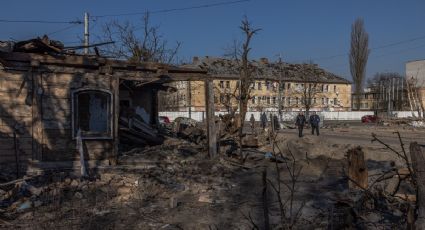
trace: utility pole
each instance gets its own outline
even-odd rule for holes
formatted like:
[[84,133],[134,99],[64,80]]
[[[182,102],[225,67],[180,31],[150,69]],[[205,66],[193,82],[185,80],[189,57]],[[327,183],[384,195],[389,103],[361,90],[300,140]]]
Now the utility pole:
[[387,89],[388,94],[387,99],[388,106],[387,111],[388,118],[389,116],[390,118],[391,112],[391,84],[389,81]]
[[89,15],[86,11],[84,15],[84,46],[85,46],[84,50],[84,54],[88,54],[89,52],[89,47],[88,49],[89,43]]

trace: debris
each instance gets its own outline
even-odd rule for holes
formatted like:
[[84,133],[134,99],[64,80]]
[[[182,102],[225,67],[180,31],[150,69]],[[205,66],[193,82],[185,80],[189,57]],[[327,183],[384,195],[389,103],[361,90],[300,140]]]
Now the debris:
[[176,197],[172,196],[170,199],[170,208],[176,208],[178,205],[178,201]]
[[424,128],[425,126],[425,122],[423,121],[413,121],[408,124],[416,128]]
[[26,210],[27,209],[31,208],[32,204],[30,200],[29,200],[25,201],[26,202],[19,204],[21,205],[18,205],[17,211],[20,212],[22,212]]
[[214,203],[214,200],[207,194],[201,194],[199,197],[198,201],[204,203]]

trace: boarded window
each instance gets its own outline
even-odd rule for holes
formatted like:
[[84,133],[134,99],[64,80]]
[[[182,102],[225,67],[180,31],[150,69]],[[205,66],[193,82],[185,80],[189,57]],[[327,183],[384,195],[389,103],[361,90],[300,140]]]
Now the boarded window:
[[110,93],[108,92],[97,90],[84,90],[80,91],[73,92],[73,129],[74,135],[75,137],[79,129],[81,130],[82,137],[87,139],[104,138],[112,138],[112,122],[111,105],[112,97]]

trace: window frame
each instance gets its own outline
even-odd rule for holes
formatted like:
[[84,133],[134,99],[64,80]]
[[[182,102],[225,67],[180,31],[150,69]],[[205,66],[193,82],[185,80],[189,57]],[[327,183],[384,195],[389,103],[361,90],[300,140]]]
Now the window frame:
[[81,139],[86,140],[111,140],[115,138],[113,133],[114,127],[114,116],[113,112],[114,108],[114,96],[111,91],[106,89],[92,88],[79,88],[81,89],[71,90],[71,117],[72,139],[76,139],[78,130],[76,130],[76,125],[78,113],[78,108],[76,107],[78,104],[78,94],[91,91],[103,93],[107,94],[109,97],[108,110],[109,108],[108,114],[108,118],[109,126],[105,136],[103,133],[102,135],[90,136],[81,135]]

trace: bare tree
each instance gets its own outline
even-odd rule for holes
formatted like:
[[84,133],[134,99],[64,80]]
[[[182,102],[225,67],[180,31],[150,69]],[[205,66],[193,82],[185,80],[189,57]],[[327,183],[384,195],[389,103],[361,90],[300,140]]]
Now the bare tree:
[[314,106],[315,102],[314,99],[319,92],[319,88],[318,81],[316,74],[315,68],[313,64],[311,64],[309,70],[305,75],[304,73],[301,77],[302,81],[302,88],[301,103],[305,109],[306,111],[306,115],[308,118],[310,109]]
[[[235,60],[239,73],[239,83],[237,88],[238,92],[236,97],[239,103],[239,135],[239,142],[242,147],[243,126],[248,107],[248,103],[251,98],[251,86],[254,82],[254,76],[255,68],[250,64],[249,59],[249,54],[251,50],[251,42],[254,35],[258,33],[260,29],[253,28],[247,17],[245,16],[241,23],[240,28],[244,35],[244,40],[241,45],[238,41],[234,41],[233,44],[228,51],[231,51],[225,56],[229,56]],[[241,157],[242,155],[242,148],[239,149]]]
[[115,20],[104,25],[104,38],[116,42],[106,47],[106,50],[101,50],[108,55],[129,60],[135,62],[149,62],[147,61],[166,63],[171,63],[175,61],[177,53],[180,47],[181,43],[177,42],[174,47],[169,47],[166,39],[160,34],[158,26],[152,26],[150,22],[150,16],[147,11],[142,20],[142,26],[137,26],[127,21],[128,22],[121,23]]
[[412,77],[407,79],[406,80],[406,85],[409,103],[411,108],[412,114],[415,109],[418,113],[418,117],[420,118],[424,118],[425,109],[422,100],[422,96],[418,90],[417,84],[417,78]]
[[382,110],[403,110],[405,101],[403,100],[407,94],[405,86],[407,90],[406,84],[404,84],[404,77],[398,73],[394,72],[377,72],[373,77],[368,79],[367,83],[367,87],[370,89],[370,93],[374,95],[375,110],[381,109]]
[[357,110],[361,109],[360,108],[360,96],[362,92],[363,82],[364,84],[366,66],[368,58],[370,51],[368,48],[368,34],[364,28],[364,23],[362,19],[358,17],[352,26],[351,37],[351,44],[349,56],[350,70],[354,82],[355,90],[355,97]]
[[249,65],[249,53],[251,50],[251,38],[261,29],[252,28],[251,24],[248,20],[246,16],[242,21],[240,28],[243,32],[245,36],[245,40],[242,45],[241,66],[240,70],[239,85],[240,89],[239,98],[240,121],[239,136],[240,146],[241,144],[240,152],[242,156],[242,144],[243,128],[248,105],[248,102],[250,98],[251,85],[254,81],[253,74],[254,70],[252,66]]

